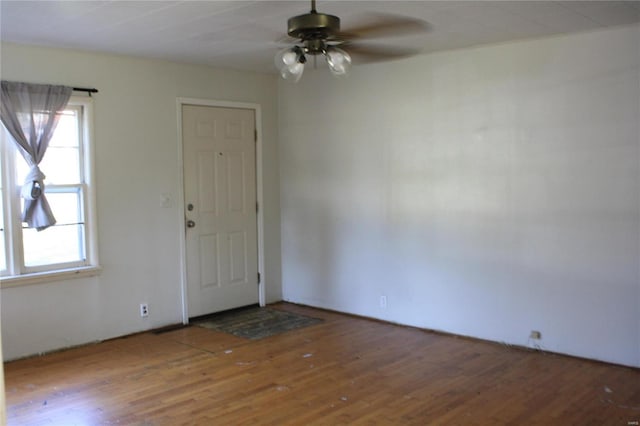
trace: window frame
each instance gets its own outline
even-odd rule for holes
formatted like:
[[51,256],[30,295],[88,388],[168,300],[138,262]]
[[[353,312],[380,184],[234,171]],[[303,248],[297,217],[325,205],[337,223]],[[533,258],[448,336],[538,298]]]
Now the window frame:
[[2,128],[3,143],[1,144],[2,156],[2,200],[4,209],[4,239],[7,269],[0,271],[0,286],[3,287],[30,283],[47,282],[56,279],[95,275],[101,270],[98,260],[97,227],[94,162],[93,123],[93,104],[92,99],[85,97],[71,96],[66,109],[77,109],[79,118],[79,161],[82,174],[80,184],[46,184],[45,194],[78,192],[82,206],[84,233],[84,260],[33,266],[26,266],[24,259],[23,225],[20,219],[21,209],[20,182],[16,182],[16,168],[15,161],[17,149],[9,138],[6,129]]

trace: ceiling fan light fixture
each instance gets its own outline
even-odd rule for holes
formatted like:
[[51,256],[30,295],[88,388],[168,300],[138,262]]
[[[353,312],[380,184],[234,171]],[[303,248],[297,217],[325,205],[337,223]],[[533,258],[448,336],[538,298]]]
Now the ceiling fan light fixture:
[[281,50],[276,56],[275,61],[277,67],[283,79],[292,80],[295,82],[299,81],[303,73],[306,60],[303,49],[298,46],[294,46],[292,47]]
[[[405,49],[390,49],[383,46],[359,45],[358,39],[385,36],[402,35],[414,33],[424,33],[429,27],[428,23],[419,19],[386,14],[382,16],[377,16],[375,20],[362,24],[349,32],[341,32],[340,17],[333,15],[319,13],[316,9],[316,0],[311,0],[311,9],[309,13],[290,17],[287,22],[287,33],[289,37],[297,40],[295,45],[280,52],[276,55],[276,65],[283,78],[298,81],[302,74],[308,56],[313,57],[314,68],[318,55],[324,55],[331,73],[339,78],[348,74],[352,65],[351,55],[338,46],[345,47],[361,58],[368,58],[369,62],[397,59],[419,53],[420,52],[409,52]],[[351,40],[356,39],[355,45]]]
[[329,46],[326,50],[325,54],[326,58],[329,68],[333,75],[338,76],[343,76],[347,74],[350,70],[352,61],[350,56],[347,52],[342,49],[338,48],[334,46]]
[[283,67],[280,71],[281,77],[286,80],[292,80],[295,82],[299,81],[303,73],[304,69],[304,65],[301,63],[297,63],[290,67]]

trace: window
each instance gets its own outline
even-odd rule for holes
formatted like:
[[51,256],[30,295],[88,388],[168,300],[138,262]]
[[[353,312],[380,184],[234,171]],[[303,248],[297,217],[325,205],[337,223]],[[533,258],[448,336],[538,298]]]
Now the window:
[[90,131],[91,105],[89,100],[72,97],[63,113],[40,166],[45,176],[45,193],[57,223],[41,232],[28,228],[20,220],[23,203],[20,190],[29,168],[5,129],[0,139],[2,154],[0,188],[0,273],[4,282],[46,278],[52,274],[69,273],[78,274],[80,270],[95,271],[97,265],[91,147]]

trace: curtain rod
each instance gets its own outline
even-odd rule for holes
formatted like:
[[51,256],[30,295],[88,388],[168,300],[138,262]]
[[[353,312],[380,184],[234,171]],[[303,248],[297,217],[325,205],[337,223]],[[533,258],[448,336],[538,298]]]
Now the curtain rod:
[[89,93],[90,96],[93,93],[98,93],[98,90],[94,88],[88,88],[76,87],[72,87],[73,91],[80,91]]

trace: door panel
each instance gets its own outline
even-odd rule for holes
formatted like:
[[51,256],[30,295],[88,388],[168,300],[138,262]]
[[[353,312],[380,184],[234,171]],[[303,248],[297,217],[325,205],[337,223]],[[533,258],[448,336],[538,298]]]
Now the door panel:
[[201,286],[206,287],[219,286],[218,276],[219,278],[218,255],[218,234],[211,234],[209,235],[199,235],[200,276]]
[[187,285],[189,317],[193,317],[256,303],[258,302],[257,261],[257,236],[255,150],[255,119],[253,110],[187,105],[182,105],[185,200],[186,205],[194,205],[192,210],[186,209],[186,220],[192,220],[196,226],[186,229]]

